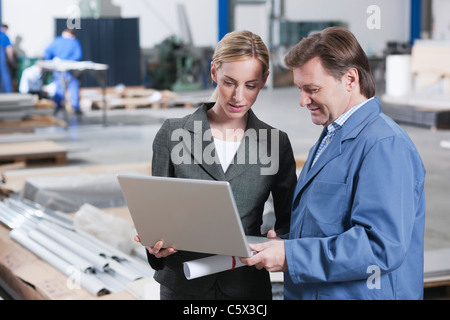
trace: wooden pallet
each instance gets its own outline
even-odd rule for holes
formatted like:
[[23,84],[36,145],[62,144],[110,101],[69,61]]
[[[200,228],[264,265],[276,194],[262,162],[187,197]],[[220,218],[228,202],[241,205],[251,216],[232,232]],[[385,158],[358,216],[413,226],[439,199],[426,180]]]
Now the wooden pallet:
[[0,122],[0,134],[6,134],[22,132],[34,132],[34,128],[40,127],[55,126],[59,126],[64,128],[68,125],[65,121],[58,119],[53,116],[43,115],[32,115],[26,119],[19,121],[14,121]]
[[0,164],[17,163],[24,162],[27,167],[47,165],[63,165],[67,164],[67,149],[51,141],[35,141],[31,142],[8,143],[0,144]]
[[301,170],[305,164],[307,159],[307,155],[295,155],[295,159],[296,167],[297,170]]
[[[147,98],[133,97],[135,98],[119,98],[107,100],[107,109],[129,109],[131,110],[141,108],[154,108],[154,109],[175,107],[190,108],[194,107],[197,103],[196,101],[192,101],[188,100],[185,101],[181,99],[171,100],[151,101]],[[102,101],[93,101],[92,104],[93,109],[102,109],[103,103]]]
[[[150,108],[165,108],[176,107],[191,108],[198,104],[200,99],[186,98],[182,98],[175,92],[168,90],[158,90],[141,87],[127,87],[121,93],[111,88],[107,88],[106,93],[106,109],[127,109]],[[84,105],[88,105],[94,109],[103,109],[104,107],[103,96],[99,88],[95,89],[85,90],[80,95]],[[205,102],[204,99],[200,102]]]
[[448,276],[446,277],[436,278],[436,280],[424,278],[424,300],[450,300],[450,280]]

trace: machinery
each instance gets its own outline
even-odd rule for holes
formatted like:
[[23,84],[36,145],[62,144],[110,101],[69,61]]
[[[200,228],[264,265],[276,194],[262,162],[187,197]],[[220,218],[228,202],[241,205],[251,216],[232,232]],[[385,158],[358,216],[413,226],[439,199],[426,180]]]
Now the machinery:
[[210,60],[213,53],[213,49],[209,47],[194,47],[188,21],[184,6],[179,3],[177,7],[180,24],[181,38],[173,35],[165,39],[155,47],[156,52],[153,63],[149,63],[148,68],[148,81],[147,86],[157,89],[169,89],[175,91],[187,91],[198,90],[210,87],[212,82],[208,81],[210,78]]

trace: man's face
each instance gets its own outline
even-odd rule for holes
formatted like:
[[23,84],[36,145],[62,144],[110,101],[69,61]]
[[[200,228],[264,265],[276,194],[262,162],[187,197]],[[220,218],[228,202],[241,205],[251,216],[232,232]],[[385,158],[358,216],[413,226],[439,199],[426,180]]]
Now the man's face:
[[327,126],[330,124],[350,108],[350,95],[343,82],[344,77],[338,81],[323,68],[320,58],[317,57],[310,60],[301,67],[293,68],[294,83],[301,89],[300,100],[300,106],[308,108],[311,114],[312,122],[317,125]]

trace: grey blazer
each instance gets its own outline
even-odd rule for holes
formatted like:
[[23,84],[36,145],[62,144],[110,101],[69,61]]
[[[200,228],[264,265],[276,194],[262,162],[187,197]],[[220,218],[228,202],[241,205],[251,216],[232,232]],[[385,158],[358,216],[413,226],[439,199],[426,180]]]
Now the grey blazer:
[[[250,109],[247,125],[246,135],[239,148],[233,162],[225,173],[215,153],[213,138],[210,133],[210,128],[206,113],[214,104],[208,103],[201,106],[193,113],[183,118],[166,120],[157,134],[153,143],[152,175],[197,179],[229,181],[241,219],[244,230],[247,235],[261,235],[261,229],[264,206],[271,192],[273,199],[276,219],[275,228],[278,234],[288,233],[289,229],[292,198],[296,183],[296,168],[292,149],[287,134],[268,125],[257,118]],[[236,299],[248,299],[271,298],[271,285],[268,273],[264,270],[258,270],[253,267],[244,267],[192,280],[186,280],[181,264],[185,261],[205,257],[205,254],[181,251],[161,260],[148,254],[149,264],[156,270],[155,279],[161,284],[171,289],[188,294],[205,291],[216,285],[227,295]]]

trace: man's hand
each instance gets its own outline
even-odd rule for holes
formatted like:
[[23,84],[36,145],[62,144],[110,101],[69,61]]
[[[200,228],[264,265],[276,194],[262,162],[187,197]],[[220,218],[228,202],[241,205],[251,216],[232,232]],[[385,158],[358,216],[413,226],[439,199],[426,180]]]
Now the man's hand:
[[249,266],[254,266],[258,269],[264,268],[270,272],[288,271],[286,259],[285,257],[284,242],[283,240],[277,240],[276,234],[272,229],[268,234],[268,238],[275,240],[257,244],[250,244],[250,249],[257,252],[256,254],[251,257],[247,258],[240,258],[241,262]]

